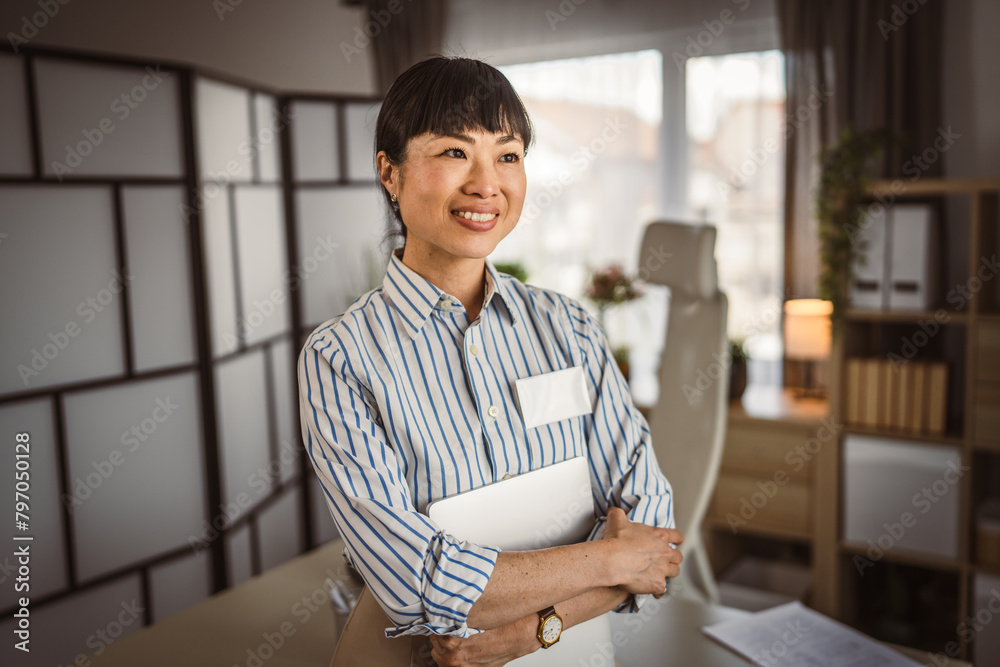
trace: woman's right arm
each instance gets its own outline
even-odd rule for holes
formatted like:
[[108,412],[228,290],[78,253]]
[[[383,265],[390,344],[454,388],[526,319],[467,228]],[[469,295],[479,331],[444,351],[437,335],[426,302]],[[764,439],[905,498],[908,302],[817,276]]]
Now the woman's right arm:
[[446,634],[462,637],[472,634],[467,624],[468,612],[489,581],[499,550],[491,547],[460,541],[442,532],[414,507],[405,477],[381,423],[392,415],[380,415],[367,387],[378,378],[369,379],[364,370],[353,368],[345,350],[352,340],[340,338],[332,326],[311,335],[299,356],[298,367],[300,420],[305,447],[322,485],[323,492],[351,558],[393,625],[389,635]]

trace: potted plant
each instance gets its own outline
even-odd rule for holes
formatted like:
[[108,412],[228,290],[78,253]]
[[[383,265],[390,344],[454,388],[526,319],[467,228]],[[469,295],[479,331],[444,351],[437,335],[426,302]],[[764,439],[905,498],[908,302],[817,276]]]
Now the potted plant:
[[881,153],[889,142],[889,133],[883,129],[860,132],[846,126],[837,142],[822,148],[820,155],[820,179],[816,194],[816,211],[820,244],[820,297],[833,303],[831,319],[835,327],[841,321],[847,305],[851,273],[851,262],[853,246],[863,228],[861,221],[864,211],[863,207],[869,185],[867,174],[875,157]]
[[499,272],[510,275],[522,283],[526,283],[528,278],[528,274],[524,265],[519,262],[502,262],[500,263],[494,263],[494,268]]
[[742,340],[734,339],[729,339],[730,371],[729,400],[734,401],[739,400],[742,396],[746,388],[748,380],[748,374],[747,367],[748,355]]

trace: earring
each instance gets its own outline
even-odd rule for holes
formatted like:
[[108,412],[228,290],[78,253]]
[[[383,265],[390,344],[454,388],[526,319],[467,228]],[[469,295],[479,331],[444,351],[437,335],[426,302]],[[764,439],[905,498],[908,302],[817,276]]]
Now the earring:
[[397,203],[397,196],[395,193],[391,193],[391,200],[393,203]]

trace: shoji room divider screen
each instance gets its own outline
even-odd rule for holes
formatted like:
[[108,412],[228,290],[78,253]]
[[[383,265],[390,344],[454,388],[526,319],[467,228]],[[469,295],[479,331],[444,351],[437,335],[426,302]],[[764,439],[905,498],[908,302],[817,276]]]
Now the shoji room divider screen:
[[[16,493],[15,445],[18,433],[29,434],[29,524],[23,530],[8,516],[0,558],[0,635],[11,638],[19,597],[30,597],[32,664],[63,665],[337,535],[301,443],[294,364],[305,335],[380,281],[385,259],[377,251],[384,219],[371,160],[377,100],[285,96],[178,66],[37,50],[27,53],[0,52],[0,430],[3,439],[0,494],[8,508]],[[18,547],[30,543],[30,592],[16,590]],[[3,642],[0,663],[16,665],[11,641]]]

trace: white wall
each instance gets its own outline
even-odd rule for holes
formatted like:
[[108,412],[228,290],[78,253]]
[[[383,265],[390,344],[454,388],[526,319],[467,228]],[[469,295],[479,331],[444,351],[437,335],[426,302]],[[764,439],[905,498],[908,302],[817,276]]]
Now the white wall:
[[340,44],[353,44],[356,28],[365,24],[365,11],[346,7],[338,0],[287,0],[263,2],[244,0],[41,0],[59,10],[50,18],[41,13],[39,0],[4,0],[0,5],[0,32],[9,43],[8,33],[31,36],[35,26],[25,32],[24,17],[42,26],[27,45],[79,49],[151,60],[192,64],[204,69],[220,72],[284,91],[373,95],[375,91],[371,47],[346,58]]
[[[696,39],[707,21],[716,32],[705,53],[759,49],[763,32],[770,48],[776,48],[777,40],[774,0],[646,0],[641,2],[614,0],[508,0],[502,2],[488,2],[484,0],[450,0],[445,52],[484,59],[494,64],[507,64],[604,54],[651,48],[664,49],[665,63],[673,51],[683,52],[689,36]],[[725,26],[718,21],[725,10],[731,13]]]
[[661,167],[658,218],[693,219],[687,205],[687,139],[685,127],[684,64],[686,57],[779,48],[779,41],[774,0],[647,0],[642,2],[614,0],[506,0],[502,3],[479,0],[450,0],[445,53],[480,58],[495,65],[524,63],[658,48],[663,54],[663,123],[660,136]]

